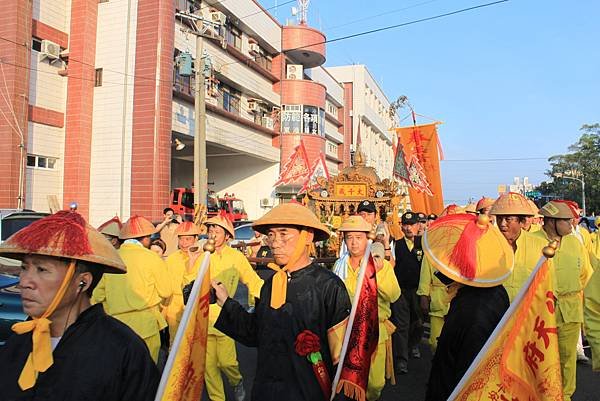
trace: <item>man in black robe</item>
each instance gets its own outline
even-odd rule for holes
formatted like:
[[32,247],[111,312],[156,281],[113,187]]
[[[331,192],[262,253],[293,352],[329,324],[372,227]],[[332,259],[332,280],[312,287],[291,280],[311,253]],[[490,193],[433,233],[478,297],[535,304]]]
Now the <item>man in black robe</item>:
[[219,283],[213,282],[218,303],[223,307],[214,327],[245,345],[259,348],[255,380],[252,391],[252,401],[315,401],[328,399],[324,394],[306,356],[301,356],[296,352],[295,343],[299,334],[308,329],[319,338],[319,348],[330,379],[334,376],[334,369],[341,347],[344,325],[349,314],[351,305],[344,283],[330,271],[311,262],[307,245],[311,242],[328,238],[328,231],[307,208],[298,204],[289,203],[278,206],[254,223],[254,229],[268,235],[274,259],[277,264],[268,266],[277,272],[264,283],[254,313],[248,313],[235,301],[229,297],[224,287]]
[[20,286],[24,312],[31,318],[12,327],[15,333],[0,350],[0,400],[121,401],[153,400],[160,377],[145,344],[129,327],[104,313],[101,305],[91,306],[90,297],[103,273],[125,273],[125,266],[112,245],[76,212],[62,211],[38,221],[18,232],[0,245],[0,255],[22,260],[19,288]]

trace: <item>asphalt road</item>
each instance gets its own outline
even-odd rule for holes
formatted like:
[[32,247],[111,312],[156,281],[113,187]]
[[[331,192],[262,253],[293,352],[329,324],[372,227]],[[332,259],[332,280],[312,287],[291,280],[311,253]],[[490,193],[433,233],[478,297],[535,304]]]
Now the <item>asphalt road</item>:
[[[432,356],[428,346],[424,343],[420,345],[421,359],[410,359],[408,375],[396,375],[396,385],[392,386],[388,381],[382,394],[381,401],[420,401],[424,399],[426,386],[428,379]],[[587,364],[578,364],[577,375],[577,389],[571,401],[600,401],[600,372],[592,372],[591,365]],[[238,358],[247,394],[246,400],[250,400],[251,390],[256,362],[256,350],[237,344]],[[240,285],[241,290],[236,293],[236,299],[244,303],[247,298],[244,286]],[[235,400],[225,377],[223,376],[228,401]],[[208,401],[208,397],[204,394],[203,401]],[[588,348],[585,352],[590,356]]]

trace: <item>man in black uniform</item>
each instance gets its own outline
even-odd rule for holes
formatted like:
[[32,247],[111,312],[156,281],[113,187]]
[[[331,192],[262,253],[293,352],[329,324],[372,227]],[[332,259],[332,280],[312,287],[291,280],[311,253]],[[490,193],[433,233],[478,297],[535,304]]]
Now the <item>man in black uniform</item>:
[[112,401],[129,400],[153,400],[160,377],[145,344],[129,327],[104,313],[101,305],[91,306],[90,296],[103,273],[125,273],[126,267],[109,241],[75,212],[62,211],[38,221],[21,230],[0,245],[0,255],[21,260],[20,286],[24,312],[30,317],[27,321],[13,325],[13,329],[17,334],[12,336],[0,350],[0,365],[3,371],[0,377],[1,400],[48,400],[76,401],[87,400]]
[[394,355],[398,363],[396,371],[402,374],[408,373],[408,355],[410,350],[413,357],[420,358],[420,352],[418,348],[423,332],[422,314],[419,304],[419,298],[416,293],[419,284],[421,263],[423,256],[423,252],[421,244],[421,238],[418,234],[421,225],[418,219],[418,213],[406,212],[401,216],[401,225],[404,237],[395,243],[395,265],[394,270],[401,289],[401,295],[399,300],[392,304],[392,322],[396,325],[397,329],[393,336]]
[[334,366],[338,359],[345,325],[351,305],[344,283],[332,272],[311,262],[308,251],[310,242],[328,239],[329,233],[310,210],[299,204],[288,203],[277,206],[253,224],[254,229],[267,235],[276,264],[268,264],[276,273],[264,283],[254,313],[248,313],[228,295],[222,284],[213,282],[218,304],[223,307],[214,327],[243,344],[258,348],[258,355],[255,380],[252,391],[252,401],[313,401],[325,399],[311,364],[306,357],[298,354],[295,349],[295,342],[299,334],[308,329],[318,337],[320,351],[330,379],[334,377]]

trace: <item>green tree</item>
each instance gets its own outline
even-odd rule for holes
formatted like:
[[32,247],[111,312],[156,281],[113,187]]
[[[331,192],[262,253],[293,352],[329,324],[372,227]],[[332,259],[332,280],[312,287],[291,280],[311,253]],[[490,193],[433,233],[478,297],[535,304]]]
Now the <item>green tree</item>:
[[600,214],[600,123],[582,125],[580,129],[582,134],[577,143],[570,146],[568,154],[556,155],[549,158],[550,168],[546,173],[550,180],[542,182],[536,189],[546,196],[577,201],[582,207],[582,198],[581,183],[578,181],[556,177],[561,174],[573,176],[585,180],[585,190],[587,214]]

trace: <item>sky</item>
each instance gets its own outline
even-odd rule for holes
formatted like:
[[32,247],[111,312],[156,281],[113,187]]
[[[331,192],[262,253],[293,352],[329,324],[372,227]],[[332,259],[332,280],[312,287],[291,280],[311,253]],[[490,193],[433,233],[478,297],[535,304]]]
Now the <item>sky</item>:
[[[582,124],[600,122],[600,0],[510,0],[504,3],[438,19],[328,44],[326,66],[365,64],[391,101],[405,94],[417,113],[445,122],[438,128],[446,161],[440,162],[445,203],[465,204],[470,198],[478,199],[482,196],[497,197],[497,184],[510,184],[514,177],[527,177],[536,184],[549,178],[544,174],[549,167],[547,157],[568,152],[568,146],[578,141]],[[490,2],[485,0],[400,0],[372,1],[310,0],[307,24],[323,31],[329,39],[438,15]],[[291,17],[291,3],[269,11],[282,22]],[[286,1],[260,0],[263,7],[269,8]],[[480,159],[510,159],[533,158],[533,160],[485,161]],[[419,123],[431,122],[422,118]]]

